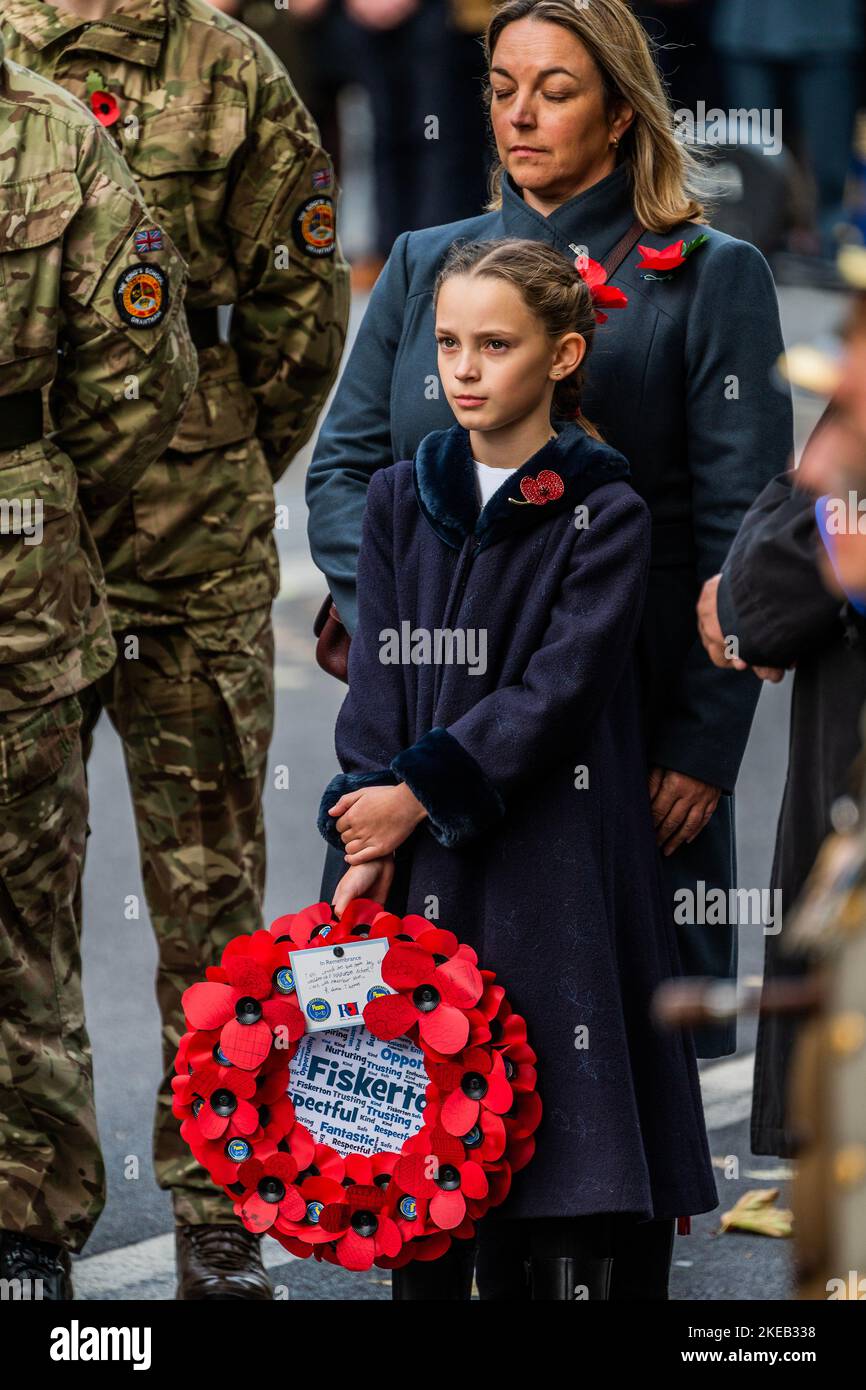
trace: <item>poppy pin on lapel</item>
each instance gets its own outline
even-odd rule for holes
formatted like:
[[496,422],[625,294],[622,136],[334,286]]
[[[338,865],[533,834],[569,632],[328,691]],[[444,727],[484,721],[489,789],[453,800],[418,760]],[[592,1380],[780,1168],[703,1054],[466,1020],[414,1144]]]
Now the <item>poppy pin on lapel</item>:
[[87,75],[86,84],[86,90],[91,111],[99,122],[106,127],[113,125],[119,119],[120,111],[116,98],[105,89],[105,85],[101,72],[92,69]]
[[693,253],[708,243],[709,238],[706,234],[702,234],[688,242],[681,239],[660,250],[639,244],[638,249],[641,254],[641,260],[637,263],[638,269],[644,272],[641,277],[645,280],[670,280],[674,273],[682,267]]
[[604,324],[609,319],[605,309],[624,308],[628,303],[628,298],[622,290],[607,284],[607,272],[603,265],[582,253],[574,260],[575,267],[590,289],[595,311],[596,324]]
[[508,501],[516,505],[542,505],[556,500],[564,494],[564,483],[561,477],[552,470],[542,470],[537,478],[525,477],[520,481],[520,490],[525,500],[521,501],[510,497]]

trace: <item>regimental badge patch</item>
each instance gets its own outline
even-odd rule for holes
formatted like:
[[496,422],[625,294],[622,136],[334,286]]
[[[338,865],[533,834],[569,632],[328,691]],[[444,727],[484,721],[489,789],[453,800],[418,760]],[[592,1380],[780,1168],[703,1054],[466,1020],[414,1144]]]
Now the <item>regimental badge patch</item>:
[[160,266],[136,263],[124,270],[114,285],[114,297],[118,312],[122,320],[133,328],[153,329],[163,320],[169,305],[169,291],[168,278]]
[[302,204],[295,213],[292,226],[294,240],[301,251],[308,255],[321,257],[333,255],[336,246],[334,202],[331,198],[324,196],[315,196]]

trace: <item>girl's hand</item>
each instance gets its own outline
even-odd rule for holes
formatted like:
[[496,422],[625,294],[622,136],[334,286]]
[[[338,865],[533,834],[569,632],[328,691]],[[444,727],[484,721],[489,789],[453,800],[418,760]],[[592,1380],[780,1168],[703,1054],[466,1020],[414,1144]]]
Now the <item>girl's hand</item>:
[[405,841],[427,813],[406,785],[402,783],[396,786],[376,786],[345,794],[328,812],[334,818],[346,850],[346,863],[363,864],[390,854]]
[[371,899],[384,905],[393,880],[395,868],[393,857],[378,860],[372,860],[349,869],[340,880],[335,891],[333,905],[336,914],[339,918],[350,902],[355,898],[361,897]]

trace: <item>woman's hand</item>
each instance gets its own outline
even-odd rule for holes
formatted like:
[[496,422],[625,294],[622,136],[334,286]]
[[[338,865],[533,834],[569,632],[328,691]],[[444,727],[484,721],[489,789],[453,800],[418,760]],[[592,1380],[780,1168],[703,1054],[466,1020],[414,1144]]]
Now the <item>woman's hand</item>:
[[372,860],[349,869],[340,880],[336,888],[332,905],[338,918],[342,915],[349,903],[355,898],[369,898],[384,905],[393,880],[395,868],[393,857],[389,857],[379,860]]
[[427,813],[405,783],[394,786],[375,786],[344,794],[327,813],[334,818],[346,850],[345,861],[356,866],[390,854],[406,840]]
[[665,856],[669,856],[684,843],[691,843],[704,828],[716,809],[721,793],[720,789],[699,780],[671,770],[654,767],[650,771],[649,786],[652,814],[658,844]]

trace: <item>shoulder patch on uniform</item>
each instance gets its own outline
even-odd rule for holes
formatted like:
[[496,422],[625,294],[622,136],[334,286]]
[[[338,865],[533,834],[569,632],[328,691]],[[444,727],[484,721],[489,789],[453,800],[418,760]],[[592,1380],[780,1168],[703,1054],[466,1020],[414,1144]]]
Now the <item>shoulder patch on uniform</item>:
[[335,216],[333,199],[325,196],[315,196],[302,203],[295,212],[292,225],[294,239],[300,250],[309,255],[321,257],[333,255],[335,248]]
[[137,253],[142,254],[164,249],[163,235],[159,226],[149,229],[142,229],[135,233],[134,242],[134,248]]
[[330,168],[324,167],[313,172],[312,177],[312,185],[314,189],[321,190],[325,190],[330,188],[332,183],[332,172]]
[[168,277],[159,266],[137,263],[128,267],[119,275],[114,287],[114,299],[120,318],[132,328],[153,329],[164,319],[169,303],[169,290]]

